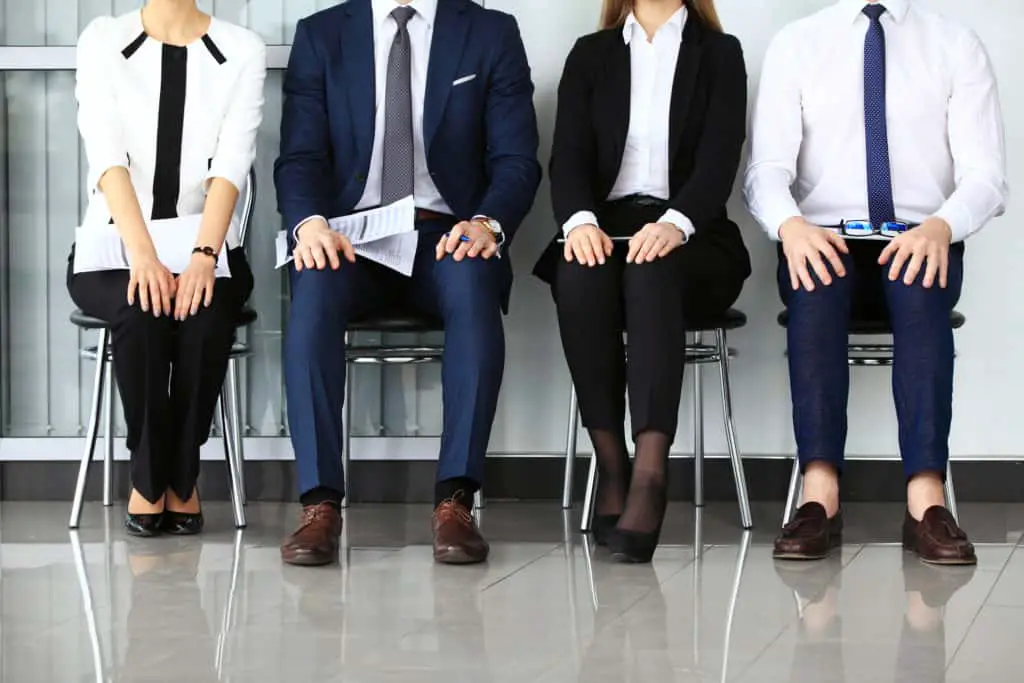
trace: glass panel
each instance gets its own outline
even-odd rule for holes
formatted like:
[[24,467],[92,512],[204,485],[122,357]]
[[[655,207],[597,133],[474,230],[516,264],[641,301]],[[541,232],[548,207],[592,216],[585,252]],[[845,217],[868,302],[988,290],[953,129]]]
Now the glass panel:
[[[141,0],[0,0],[0,45],[17,46],[70,46],[75,44],[78,34],[95,17],[105,15],[118,15],[141,8],[145,3]],[[221,19],[245,26],[259,33],[269,45],[290,44],[298,20],[321,9],[337,4],[337,0],[200,0],[199,5],[204,11],[211,12]]]

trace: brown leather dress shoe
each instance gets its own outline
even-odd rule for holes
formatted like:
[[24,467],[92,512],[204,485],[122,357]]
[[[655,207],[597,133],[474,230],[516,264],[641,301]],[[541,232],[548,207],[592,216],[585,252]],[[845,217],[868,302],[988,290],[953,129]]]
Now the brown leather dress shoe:
[[339,510],[328,502],[303,508],[301,526],[283,541],[280,549],[283,562],[294,565],[305,566],[319,566],[337,563],[339,554],[340,538],[342,530],[342,520]]
[[433,554],[436,562],[447,564],[472,564],[486,561],[489,553],[489,545],[482,536],[470,511],[464,506],[452,500],[448,500],[441,503],[435,510],[433,516]]
[[977,565],[977,559],[974,547],[963,530],[958,525],[951,513],[943,506],[933,506],[926,511],[919,523],[907,511],[903,527],[903,545],[904,549],[914,552],[920,560],[930,564],[943,565]]
[[773,557],[777,559],[790,560],[819,560],[827,558],[833,549],[841,544],[842,528],[842,520],[841,511],[829,520],[824,506],[816,502],[810,502],[801,506],[796,512],[792,520],[783,528],[780,536],[775,540]]

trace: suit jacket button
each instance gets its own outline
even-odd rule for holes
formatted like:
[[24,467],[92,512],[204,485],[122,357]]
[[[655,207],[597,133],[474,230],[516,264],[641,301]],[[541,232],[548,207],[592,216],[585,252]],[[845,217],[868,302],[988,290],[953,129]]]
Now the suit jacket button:
[[364,182],[366,179],[366,175],[362,173],[358,173],[355,175],[355,179],[359,182]]

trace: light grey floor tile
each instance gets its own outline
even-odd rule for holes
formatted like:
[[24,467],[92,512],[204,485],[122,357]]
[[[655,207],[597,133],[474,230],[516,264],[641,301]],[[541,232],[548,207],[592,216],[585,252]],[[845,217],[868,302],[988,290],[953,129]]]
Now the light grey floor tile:
[[88,505],[80,533],[67,533],[65,505],[0,504],[0,682],[17,683],[212,681],[344,681],[348,683],[533,683],[650,681],[775,683],[891,681],[921,683],[938,682],[949,663],[948,683],[1018,681],[1019,635],[1024,629],[1024,550],[1014,550],[1024,528],[1024,506],[963,505],[964,524],[980,544],[977,570],[937,569],[923,566],[897,546],[901,504],[847,506],[848,544],[829,561],[803,565],[772,562],[770,543],[777,530],[778,503],[754,505],[759,528],[747,536],[737,529],[735,504],[715,504],[698,513],[686,503],[671,506],[662,545],[650,566],[621,566],[577,535],[578,511],[563,514],[557,505],[491,503],[481,517],[494,554],[485,566],[436,567],[430,553],[429,508],[422,506],[357,506],[347,511],[342,566],[312,569],[282,566],[277,545],[295,522],[298,506],[250,504],[250,527],[239,535],[231,528],[229,507],[209,505],[207,534],[195,539],[128,540],[121,529],[121,510]]

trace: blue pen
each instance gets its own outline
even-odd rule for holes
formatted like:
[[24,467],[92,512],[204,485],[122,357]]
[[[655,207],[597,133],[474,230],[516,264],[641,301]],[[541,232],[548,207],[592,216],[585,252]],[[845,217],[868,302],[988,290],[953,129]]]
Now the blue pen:
[[[460,237],[460,241],[463,242],[469,242],[473,241],[469,237],[465,235],[461,235]],[[450,233],[445,233],[444,236],[446,238],[450,237]]]

